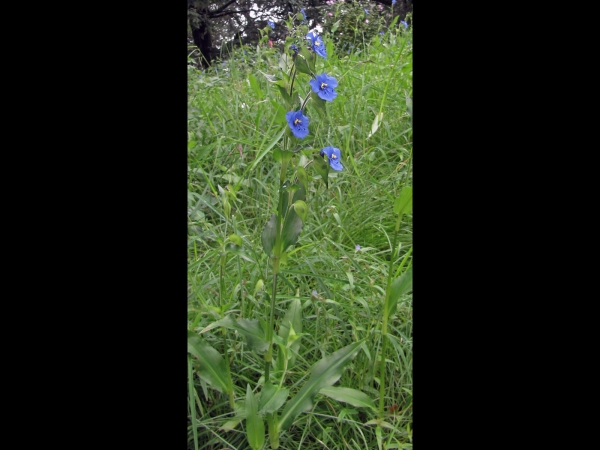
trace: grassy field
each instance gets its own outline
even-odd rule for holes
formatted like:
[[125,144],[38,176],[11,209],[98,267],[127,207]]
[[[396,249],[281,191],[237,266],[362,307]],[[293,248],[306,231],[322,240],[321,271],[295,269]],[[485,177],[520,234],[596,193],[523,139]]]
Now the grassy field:
[[[274,364],[271,378],[293,397],[310,377],[312,367],[323,358],[355,342],[365,341],[334,385],[362,391],[375,403],[376,409],[337,400],[318,392],[311,403],[279,437],[281,449],[345,449],[412,448],[412,293],[403,293],[387,325],[388,344],[385,353],[385,388],[383,416],[378,409],[380,397],[380,361],[382,350],[382,317],[390,266],[393,280],[412,267],[412,213],[403,215],[395,240],[394,202],[404,187],[412,186],[412,31],[394,27],[369,42],[358,42],[351,53],[328,46],[328,59],[318,59],[316,73],[325,72],[338,80],[337,98],[327,105],[327,120],[308,103],[305,112],[311,119],[309,136],[301,141],[302,149],[294,155],[291,166],[306,165],[321,148],[333,145],[341,150],[344,171],[330,172],[328,188],[314,169],[308,165],[307,216],[297,243],[289,252],[278,276],[275,306],[275,333],[281,333],[282,318],[297,298],[301,306],[300,335],[292,365],[281,371]],[[220,392],[208,378],[198,376],[202,367],[196,358],[190,358],[194,401],[189,401],[188,448],[195,448],[194,433],[200,449],[251,449],[245,416],[248,387],[258,397],[265,383],[263,353],[254,349],[246,336],[230,327],[210,325],[227,317],[269,322],[272,267],[261,242],[261,233],[278,201],[279,165],[272,153],[281,145],[280,133],[285,127],[285,108],[278,88],[263,74],[276,75],[284,67],[279,49],[266,46],[238,49],[206,72],[189,67],[188,163],[189,167],[188,198],[189,295],[188,328],[227,360],[233,387],[234,409],[226,392]],[[307,74],[296,78],[300,98],[309,92]],[[241,238],[241,245],[230,246],[232,233]],[[268,438],[258,446],[271,449]]]

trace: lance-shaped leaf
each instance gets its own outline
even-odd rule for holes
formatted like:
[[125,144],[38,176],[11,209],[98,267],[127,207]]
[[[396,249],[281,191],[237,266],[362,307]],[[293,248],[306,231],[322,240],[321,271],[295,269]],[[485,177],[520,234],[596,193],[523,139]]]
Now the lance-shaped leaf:
[[277,218],[275,214],[272,214],[269,220],[266,224],[261,234],[261,240],[264,252],[271,257],[273,249],[275,245],[277,230],[276,232],[277,224]]
[[298,179],[298,180],[304,188],[306,191],[308,188],[308,175],[306,171],[303,166],[299,166],[296,170],[296,175]]
[[247,340],[249,348],[253,351],[259,352],[263,352],[267,350],[269,344],[264,331],[261,325],[257,319],[238,319],[235,324],[235,329],[245,336]]
[[393,210],[395,214],[410,214],[412,211],[412,187],[406,185],[402,190],[400,194],[396,199],[394,203],[394,207]]
[[296,243],[301,232],[303,223],[301,218],[296,212],[294,208],[290,208],[285,218],[284,224],[282,230],[282,236],[283,244],[281,250],[284,251],[289,247],[287,246],[293,245]]
[[322,178],[328,189],[328,181],[329,165],[321,155],[316,152],[313,156],[313,164],[312,164],[317,172]]
[[302,200],[298,200],[291,206],[293,207],[295,212],[299,215],[302,221],[306,221],[306,219],[308,212],[308,208],[306,203]]
[[[302,310],[300,298],[294,298],[291,302],[280,326],[279,335],[286,345],[290,331],[290,323],[296,334],[302,334]],[[291,353],[289,363],[290,367],[294,362],[300,346],[300,339],[297,339],[290,347]]]
[[326,101],[322,99],[313,91],[311,91],[311,98],[313,107],[323,116],[327,116],[326,106]]
[[256,78],[251,74],[249,74],[248,81],[250,85],[250,86],[260,100],[265,96],[260,88],[260,87]]
[[348,403],[353,406],[358,407],[367,407],[377,411],[374,401],[364,392],[354,389],[343,387],[336,387],[332,386],[330,387],[322,388],[319,393],[338,401]]
[[299,49],[299,53],[294,56],[294,61],[296,65],[296,69],[300,72],[311,76],[314,72],[316,55],[310,51],[304,46]]
[[188,330],[188,352],[198,358],[200,367],[198,371],[199,377],[204,380],[214,388],[221,392],[230,393],[234,390],[231,380],[228,376],[225,361],[221,356],[218,351],[204,341],[195,333]]
[[300,185],[299,189],[297,189],[294,193],[292,200],[293,204],[294,203],[299,200],[305,201],[306,199],[306,191],[304,187],[305,186]]
[[260,414],[270,414],[276,412],[285,402],[288,396],[289,389],[285,388],[280,388],[275,386],[268,381],[264,386],[262,390],[258,407]]
[[311,372],[311,377],[304,385],[298,393],[288,402],[281,415],[278,429],[282,431],[290,427],[296,416],[302,412],[308,410],[312,407],[314,396],[323,388],[333,385],[341,376],[344,367],[353,359],[364,340],[351,344],[323,358],[312,367]]
[[412,264],[406,272],[392,282],[390,286],[390,291],[388,305],[389,305],[389,309],[386,313],[388,317],[392,315],[395,312],[399,298],[405,293],[406,293],[412,289]]
[[265,440],[265,428],[263,418],[257,414],[257,402],[253,392],[252,391],[249,384],[247,384],[246,401],[245,405],[246,411],[246,432],[248,441],[253,450],[259,450],[263,447]]

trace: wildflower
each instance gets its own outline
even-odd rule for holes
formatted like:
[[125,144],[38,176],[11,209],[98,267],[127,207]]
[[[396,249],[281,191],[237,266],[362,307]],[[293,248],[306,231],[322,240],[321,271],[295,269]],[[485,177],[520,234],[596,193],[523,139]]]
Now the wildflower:
[[406,28],[404,29],[408,29],[408,25],[407,22],[403,21],[400,21],[400,23]]
[[301,12],[304,18],[304,20],[308,19],[306,17],[305,10],[303,7],[300,12]]
[[333,90],[339,85],[337,81],[334,77],[330,77],[324,73],[323,74],[317,75],[315,79],[311,79],[309,83],[313,91],[322,99],[330,102],[337,97],[337,93]]
[[355,247],[356,252],[357,251],[360,251],[361,249],[361,247],[358,243]]
[[340,171],[344,168],[341,163],[341,154],[340,149],[328,146],[324,148],[319,152],[322,157],[325,153],[327,155],[329,163],[332,169],[336,171]]
[[306,35],[306,38],[311,40],[312,48],[313,51],[321,56],[325,59],[326,59],[326,52],[324,44],[320,36],[313,32],[311,32]]
[[367,19],[366,18],[365,23],[369,23],[369,20]]
[[330,11],[328,14],[330,17],[333,16],[333,15]]
[[318,292],[315,290],[314,290],[311,292],[312,296],[316,297],[318,296]]
[[275,27],[275,26],[274,22],[270,21],[267,22],[268,26],[270,26],[273,30]]
[[293,52],[297,54],[299,50],[297,46],[294,44],[293,43],[290,47],[290,48]]
[[309,121],[308,117],[304,116],[301,110],[297,111],[291,111],[286,113],[286,119],[291,130],[295,137],[302,139],[308,135],[308,129]]
[[272,49],[273,46],[273,44],[272,40],[269,40],[269,45]]
[[392,5],[396,4],[396,0],[392,0]]
[[382,10],[383,8],[383,7],[380,3],[378,6],[379,10]]
[[368,10],[364,8],[365,13],[368,14],[369,14]]

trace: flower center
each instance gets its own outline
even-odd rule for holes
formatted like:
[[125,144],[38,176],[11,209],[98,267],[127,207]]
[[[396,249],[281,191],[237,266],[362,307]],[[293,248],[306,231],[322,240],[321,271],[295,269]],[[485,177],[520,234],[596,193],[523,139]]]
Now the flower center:
[[294,125],[300,124],[302,123],[300,119],[295,119],[294,121]]
[[318,46],[321,44],[317,41],[315,41],[314,45]]
[[321,83],[321,87],[319,88],[324,89],[328,86],[326,83]]
[[331,157],[332,159],[336,159],[336,155],[334,154],[332,154]]

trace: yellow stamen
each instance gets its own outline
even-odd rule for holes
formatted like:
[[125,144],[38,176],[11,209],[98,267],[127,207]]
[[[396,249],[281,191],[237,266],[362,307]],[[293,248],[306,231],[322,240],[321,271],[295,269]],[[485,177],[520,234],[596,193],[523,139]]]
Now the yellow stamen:
[[317,40],[314,44],[314,45],[319,46],[320,44]]
[[336,159],[336,155],[334,154],[332,154],[331,157],[332,159]]
[[321,83],[321,89],[323,89],[328,86],[326,83]]
[[294,121],[294,125],[297,125],[299,123],[301,124],[302,123],[300,119],[295,119]]

